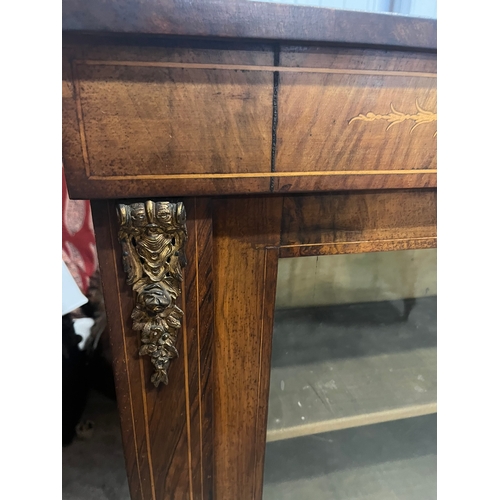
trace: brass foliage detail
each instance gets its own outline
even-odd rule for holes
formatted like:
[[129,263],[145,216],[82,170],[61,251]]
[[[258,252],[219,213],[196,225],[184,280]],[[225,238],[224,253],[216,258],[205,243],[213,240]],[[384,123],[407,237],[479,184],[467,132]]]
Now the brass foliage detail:
[[425,110],[419,105],[418,100],[414,101],[418,113],[412,114],[407,114],[396,110],[391,102],[390,106],[391,113],[383,115],[370,112],[365,115],[361,114],[349,120],[349,124],[357,120],[361,121],[370,122],[378,120],[384,120],[389,122],[386,131],[395,125],[410,120],[415,122],[409,133],[411,133],[420,125],[437,121],[437,113]]
[[178,330],[181,326],[183,311],[174,304],[181,293],[182,269],[186,264],[184,247],[187,236],[185,210],[182,203],[159,202],[148,201],[144,203],[120,204],[118,208],[119,228],[118,236],[122,247],[123,263],[127,278],[127,282],[137,294],[135,307],[132,313],[133,329],[141,332],[141,340],[140,355],[149,355],[155,368],[151,380],[156,387],[162,382],[168,384],[167,370],[172,359],[178,356],[176,344]]

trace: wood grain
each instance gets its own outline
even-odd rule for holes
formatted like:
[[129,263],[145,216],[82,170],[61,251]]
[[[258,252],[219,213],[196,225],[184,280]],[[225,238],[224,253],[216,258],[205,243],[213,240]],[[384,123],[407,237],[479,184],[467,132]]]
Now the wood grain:
[[[73,97],[76,101],[80,133],[87,176],[113,177],[118,176],[182,174],[249,172],[267,171],[270,163],[272,110],[270,105],[274,79],[271,72],[247,72],[236,70],[211,71],[189,66],[173,68],[155,67],[155,58],[144,66],[130,55],[130,61],[88,60],[84,50],[83,59],[72,60]],[[223,61],[233,58],[241,59],[240,54],[228,50],[226,55],[220,51],[213,57]],[[260,63],[269,63],[273,54],[252,52],[260,56]],[[188,60],[192,51],[183,56]]]
[[189,237],[186,249],[189,264],[185,271],[183,307],[185,314],[182,331],[177,344],[179,356],[170,369],[168,386],[154,387],[150,382],[152,371],[151,365],[138,356],[139,339],[137,333],[132,331],[130,315],[135,303],[132,290],[125,282],[117,236],[115,204],[111,202],[93,202],[92,206],[98,252],[113,353],[113,362],[120,414],[127,470],[132,500],[152,500],[210,498],[213,478],[212,467],[213,461],[211,352],[213,325],[213,308],[211,280],[200,279],[199,273],[210,279],[212,266],[210,209],[207,201],[190,202],[187,222]]
[[105,2],[97,0],[63,0],[62,31],[134,33],[241,38],[250,38],[367,44],[436,49],[436,20],[419,19],[402,16],[345,11],[323,8],[234,0],[163,0],[141,3],[136,0],[109,0]]
[[280,193],[317,193],[335,191],[376,190],[395,189],[399,190],[419,188],[435,188],[437,184],[437,172],[433,170],[417,171],[373,171],[369,172],[363,171],[341,171],[325,173],[320,171],[316,176],[314,172],[299,173],[295,176],[280,176],[279,173],[273,177],[273,192]]
[[[68,189],[71,199],[105,199],[128,198],[142,198],[146,197],[157,198],[161,197],[168,193],[173,193],[177,196],[195,196],[225,194],[237,194],[246,195],[254,193],[269,193],[270,177],[247,179],[248,178],[231,179],[229,183],[226,179],[158,179],[138,180],[133,177],[126,180],[92,180],[85,177],[84,170],[72,171],[67,170],[66,174]],[[416,187],[413,183],[410,187]],[[66,169],[67,163],[64,163]]]
[[119,258],[117,239],[117,224],[113,217],[114,205],[110,202],[92,202],[92,213],[108,324],[113,363],[114,376],[120,416],[124,451],[131,498],[133,500],[154,498],[154,488],[151,475],[146,439],[147,434],[145,412],[144,412],[140,362],[137,355],[140,340],[132,330],[130,315],[133,308],[133,298],[131,292],[125,282],[125,278]]
[[[363,251],[369,251],[372,244],[379,246],[385,240],[412,240],[424,238],[433,240],[436,236],[437,207],[435,190],[403,190],[391,191],[337,193],[330,195],[319,195],[289,196],[284,198],[283,218],[281,234],[281,246],[327,246],[339,243],[364,243]],[[430,243],[425,243],[422,247],[427,247]]]
[[[289,48],[280,52],[280,65],[298,68],[321,68],[344,71],[344,74],[280,73],[278,93],[279,97],[279,119],[277,137],[276,171],[319,171],[436,170],[436,79],[419,75],[436,75],[436,59],[428,54],[412,54],[407,57],[385,51],[354,50],[321,48]],[[349,74],[349,71],[366,70],[368,74]],[[417,124],[419,117],[435,121]],[[430,113],[426,116],[419,108]]]
[[[138,47],[119,40],[70,37],[66,42],[63,60],[63,153],[70,195],[74,198],[99,198],[159,196],[166,192],[187,196],[200,195],[436,187],[436,115],[414,128],[421,109],[435,113],[435,54],[341,48],[238,43],[146,40]],[[391,120],[399,112],[405,114],[400,123],[393,124]],[[371,112],[377,119],[364,120]]]
[[376,252],[381,252],[403,250],[411,250],[431,248],[436,248],[437,244],[437,237],[431,237],[429,238],[420,238],[388,239],[364,241],[359,241],[347,243],[334,243],[281,246],[279,252],[279,258],[287,258],[326,255],[338,255],[355,253]]
[[188,386],[197,388],[191,394],[190,408],[191,422],[191,447],[193,451],[191,461],[193,488],[193,500],[213,498],[214,478],[214,441],[213,426],[215,411],[213,404],[214,383],[213,376],[213,336],[214,332],[213,273],[212,218],[212,203],[210,199],[199,198],[185,200],[186,211],[190,215],[187,222],[188,238],[186,250],[189,259],[190,254],[195,257],[185,271],[185,312],[186,338],[193,340],[188,344],[191,350],[190,359],[194,359],[198,370],[192,370]]
[[391,50],[379,50],[373,47],[369,48],[355,48],[319,45],[302,45],[280,44],[280,66],[288,68],[309,68],[337,70],[343,70],[381,72],[395,72],[402,74],[410,72],[425,73],[431,76],[437,72],[437,61],[435,52],[413,52],[407,51],[403,52]]
[[215,496],[216,500],[253,499],[261,498],[266,425],[271,345],[278,257],[277,249],[282,202],[279,198],[259,197],[260,198],[220,199],[214,200],[214,270],[215,328],[215,406],[217,410],[215,422]]
[[[144,196],[159,197],[167,192],[185,195],[214,194],[221,192],[247,193],[269,191],[269,178],[238,179],[236,173],[246,174],[250,170],[255,174],[270,171],[273,72],[218,71],[204,70],[192,66],[201,63],[252,66],[256,64],[272,65],[274,55],[269,45],[228,44],[206,43],[180,41],[158,44],[157,40],[138,47],[132,46],[122,41],[91,41],[85,36],[83,40],[70,38],[65,46],[63,60],[63,154],[70,196],[74,198],[124,198]],[[153,66],[166,63],[184,66],[168,68]],[[202,178],[202,172],[211,172],[215,177]]]

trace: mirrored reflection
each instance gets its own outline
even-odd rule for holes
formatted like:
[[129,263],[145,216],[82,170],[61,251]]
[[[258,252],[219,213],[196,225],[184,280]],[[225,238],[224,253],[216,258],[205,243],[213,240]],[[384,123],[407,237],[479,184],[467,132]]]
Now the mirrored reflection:
[[367,499],[431,499],[436,497],[436,249],[281,259],[279,265],[272,356],[264,482],[264,500],[313,498],[318,500]]
[[382,13],[388,13],[416,17],[437,19],[437,0],[251,0],[255,1],[318,7],[329,8],[343,10]]

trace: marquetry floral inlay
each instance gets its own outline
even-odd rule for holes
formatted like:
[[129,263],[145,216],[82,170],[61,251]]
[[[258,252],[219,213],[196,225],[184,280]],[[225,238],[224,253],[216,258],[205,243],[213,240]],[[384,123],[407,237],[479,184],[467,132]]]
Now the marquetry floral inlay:
[[361,121],[370,122],[380,120],[388,121],[387,131],[388,130],[395,125],[407,121],[413,121],[414,124],[410,131],[411,134],[418,126],[429,123],[436,122],[437,120],[437,113],[423,109],[416,100],[415,104],[417,112],[413,114],[404,113],[395,109],[392,103],[390,105],[391,113],[385,114],[376,114],[372,112],[368,112],[367,114],[360,114],[357,116],[350,119],[349,124],[355,121]]

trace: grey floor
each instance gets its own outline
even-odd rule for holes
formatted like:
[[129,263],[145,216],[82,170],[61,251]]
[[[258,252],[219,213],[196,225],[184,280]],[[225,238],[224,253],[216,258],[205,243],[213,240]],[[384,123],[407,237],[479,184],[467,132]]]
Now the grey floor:
[[[430,500],[436,498],[436,414],[421,417],[281,441],[270,443],[266,450],[264,500],[300,500],[311,498],[318,500],[344,499],[355,500],[368,499],[391,500]],[[84,416],[96,424],[91,438],[84,440],[77,439],[68,447],[63,449],[63,477],[62,500],[130,500],[122,452],[118,415],[115,403],[96,393],[92,393]]]
[[[302,500],[308,498],[319,500],[430,500],[436,499],[436,416],[435,414],[267,443],[264,482],[264,500]],[[435,297],[417,301],[408,319],[403,317],[401,308],[389,303],[373,306],[354,305],[333,310],[316,310],[307,312],[313,316],[304,319],[303,312],[279,312],[276,317],[282,316],[281,326],[276,328],[273,346],[273,368],[318,362],[318,357],[327,360],[358,358],[423,349],[435,348]],[[83,418],[95,422],[93,435],[86,439],[77,439],[68,447],[63,449],[63,500],[130,500],[121,443],[120,429],[116,403],[97,393],[92,392]],[[334,324],[336,334],[330,337],[328,343],[321,342],[321,330]],[[298,335],[290,335],[292,329]],[[307,334],[299,335],[302,330]]]
[[[404,301],[377,302],[325,307],[280,310],[276,312],[273,337],[268,424],[268,437],[270,441],[320,432],[326,432],[359,425],[419,415],[435,411],[437,392],[436,368],[437,364],[436,297],[423,297],[415,300],[408,317],[404,315]],[[383,412],[390,412],[392,417],[384,416]]]
[[62,500],[130,500],[121,440],[119,420],[116,403],[96,392],[91,392],[89,400],[83,418],[94,421],[94,429],[92,435],[85,439],[76,438],[71,445],[62,449]]
[[266,451],[263,500],[302,500],[308,498],[317,500],[432,500],[436,498],[437,483],[436,438],[436,425],[437,419],[436,414],[390,422],[268,443]]

